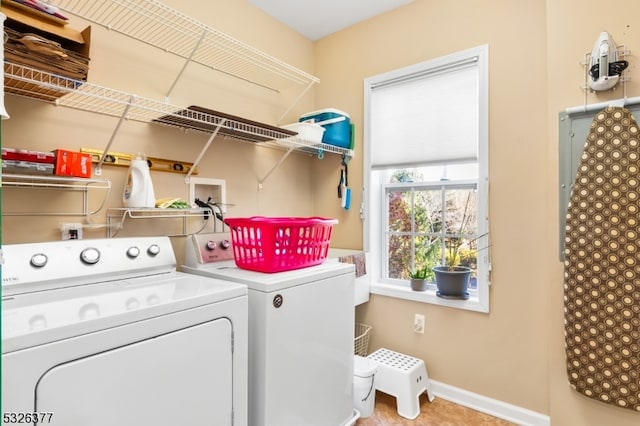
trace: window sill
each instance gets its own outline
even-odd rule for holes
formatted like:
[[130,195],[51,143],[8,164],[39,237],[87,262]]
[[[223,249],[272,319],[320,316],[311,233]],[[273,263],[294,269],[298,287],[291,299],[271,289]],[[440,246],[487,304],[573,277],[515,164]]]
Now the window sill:
[[488,303],[482,304],[478,292],[473,292],[468,300],[455,300],[445,299],[437,296],[435,285],[430,285],[426,291],[412,291],[409,285],[403,286],[395,284],[389,284],[377,282],[372,282],[370,286],[370,293],[390,297],[437,305],[460,309],[486,313],[489,313]]

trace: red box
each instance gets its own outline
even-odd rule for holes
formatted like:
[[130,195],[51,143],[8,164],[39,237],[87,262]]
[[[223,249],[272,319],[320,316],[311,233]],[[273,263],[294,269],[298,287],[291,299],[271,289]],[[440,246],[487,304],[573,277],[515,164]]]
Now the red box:
[[60,176],[68,176],[86,178],[90,178],[92,173],[92,159],[90,154],[59,149],[54,151],[56,157],[54,174]]
[[40,163],[53,164],[55,161],[55,157],[53,153],[47,152],[35,151],[31,151],[23,149],[18,149],[2,147],[2,160],[25,161],[35,163]]

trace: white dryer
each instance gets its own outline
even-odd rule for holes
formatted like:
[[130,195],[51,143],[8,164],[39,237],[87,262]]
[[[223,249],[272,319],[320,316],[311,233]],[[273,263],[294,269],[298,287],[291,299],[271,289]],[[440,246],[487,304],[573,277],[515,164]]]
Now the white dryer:
[[182,271],[244,284],[248,287],[249,307],[249,425],[254,426],[341,426],[353,424],[360,414],[353,408],[354,336],[354,282],[355,278],[354,265],[332,262],[306,268],[270,274],[240,269],[234,263],[227,234],[193,234],[191,244],[186,244],[185,265],[181,266]]
[[71,426],[104,426],[247,425],[247,289],[242,285],[176,272],[176,262],[170,240],[165,237],[148,237],[67,241],[3,246],[4,262],[2,266],[2,406],[4,415],[19,422]]

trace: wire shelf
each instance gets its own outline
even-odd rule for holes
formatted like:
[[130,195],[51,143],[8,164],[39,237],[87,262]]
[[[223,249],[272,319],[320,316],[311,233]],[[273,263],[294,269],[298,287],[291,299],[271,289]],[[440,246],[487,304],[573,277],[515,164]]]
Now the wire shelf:
[[[183,108],[169,104],[168,96],[189,62],[196,62],[211,69],[277,92],[300,85],[301,89],[296,102],[320,79],[313,76],[155,0],[54,0],[53,3],[65,11],[134,39],[185,59],[185,64],[162,102],[119,91],[83,81],[68,78],[5,61],[5,92],[15,95],[32,98],[76,109],[121,118],[106,148],[105,153],[124,119],[166,125],[212,135],[194,162],[195,167],[215,137],[260,143],[264,146],[288,150],[286,156],[293,150],[323,157],[326,152],[352,157],[353,150],[305,140],[283,129],[208,110],[203,111],[197,107]],[[102,159],[96,168],[96,174],[100,174]],[[291,106],[282,116],[291,111]]]
[[200,110],[176,106],[167,103],[100,86],[92,83],[72,79],[13,63],[5,62],[5,79],[7,93],[30,98],[35,98],[62,106],[90,112],[142,122],[166,125],[188,130],[211,134],[218,128],[222,129],[221,136],[242,141],[263,142],[268,146],[280,148],[291,148],[314,154],[328,152],[352,156],[353,151],[330,145],[312,142],[293,135],[287,130],[242,119],[238,117],[229,118],[226,114],[217,115]]
[[[12,174],[2,174],[2,186],[6,188],[9,187],[23,188],[38,190],[54,190],[72,192],[80,192],[82,195],[82,206],[81,210],[69,212],[29,211],[1,212],[5,216],[88,216],[96,214],[103,208],[111,188],[111,181],[103,179],[78,178],[55,176],[51,176]],[[88,199],[88,194],[90,190],[100,190],[104,191],[104,195],[100,204],[95,210],[89,210]]]
[[277,92],[293,86],[308,86],[319,83],[319,79],[232,37],[155,0],[56,0],[52,1],[63,10],[97,24],[185,59]]
[[49,101],[58,105],[115,117],[124,117],[129,120],[167,124],[167,116],[179,120],[181,129],[210,133],[217,127],[226,128],[230,133],[234,131],[244,133],[245,139],[253,135],[261,140],[268,140],[289,137],[291,133],[257,125],[200,112],[116,90],[90,83],[58,76],[44,71],[35,70],[22,65],[5,62],[5,77],[12,82],[6,93]]
[[[182,221],[182,232],[173,236],[183,236],[201,232],[207,225],[207,219],[211,213],[210,209],[197,207],[199,208],[181,209],[176,209],[168,208],[164,209],[158,208],[111,208],[107,209],[107,225],[109,238],[116,237],[119,232],[124,228],[124,223],[129,219],[173,219]],[[192,232],[189,231],[188,218],[199,218],[203,220],[198,229]]]

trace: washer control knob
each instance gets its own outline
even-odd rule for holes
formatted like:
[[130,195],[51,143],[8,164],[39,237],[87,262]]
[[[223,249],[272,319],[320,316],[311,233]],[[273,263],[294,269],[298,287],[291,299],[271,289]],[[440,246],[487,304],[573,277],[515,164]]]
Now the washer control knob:
[[152,244],[152,245],[148,247],[147,252],[150,256],[155,256],[159,254],[160,252],[160,247],[156,244]]
[[222,249],[226,250],[230,248],[231,246],[231,244],[229,240],[225,239],[221,241],[220,245]]
[[215,241],[211,240],[209,240],[205,245],[206,250],[211,251],[215,250],[216,249],[216,245]]
[[126,253],[128,257],[133,259],[137,258],[140,254],[140,250],[138,247],[134,246],[128,248]]
[[86,264],[96,264],[100,259],[100,253],[98,249],[94,248],[86,248],[81,252],[80,257],[81,261]]
[[44,253],[37,253],[32,256],[30,260],[30,263],[33,267],[40,268],[46,265],[48,258]]

